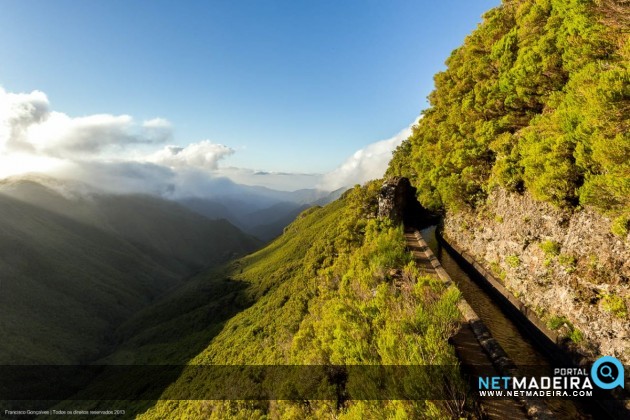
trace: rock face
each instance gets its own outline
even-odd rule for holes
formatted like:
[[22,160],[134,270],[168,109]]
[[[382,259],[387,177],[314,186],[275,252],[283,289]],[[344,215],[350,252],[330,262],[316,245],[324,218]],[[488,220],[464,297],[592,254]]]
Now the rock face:
[[378,201],[378,218],[390,218],[396,223],[402,222],[406,225],[418,227],[436,222],[436,216],[429,212],[418,203],[416,196],[416,190],[407,178],[403,177],[395,177],[385,181],[379,194]]
[[589,209],[570,212],[534,200],[528,195],[511,194],[503,190],[495,190],[490,195],[485,205],[475,211],[446,215],[443,234],[447,241],[455,244],[469,253],[481,264],[503,282],[506,287],[527,306],[535,311],[553,329],[571,338],[588,356],[611,355],[630,364],[630,236],[621,239],[610,233],[610,220]]

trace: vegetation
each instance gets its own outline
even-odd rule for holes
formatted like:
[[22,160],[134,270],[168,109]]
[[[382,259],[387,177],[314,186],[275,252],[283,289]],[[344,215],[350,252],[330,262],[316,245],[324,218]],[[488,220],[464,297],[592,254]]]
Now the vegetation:
[[601,304],[603,309],[619,318],[623,319],[628,316],[628,309],[624,300],[620,296],[611,294],[606,294],[602,297]]
[[528,191],[537,199],[570,208],[579,205],[591,205],[614,219],[614,232],[623,237],[627,234],[630,215],[630,46],[628,13],[618,13],[625,8],[620,0],[504,0],[501,6],[486,13],[483,22],[447,60],[447,70],[436,75],[434,92],[429,96],[430,105],[408,139],[396,150],[388,171],[390,175],[408,176],[417,188],[421,204],[434,210],[445,209],[454,211],[479,205],[495,185],[517,192]]
[[582,332],[577,328],[564,316],[553,315],[555,316],[550,317],[547,323],[548,327],[553,330],[557,330],[564,327],[566,336],[568,338],[577,344],[583,341],[584,337]]
[[577,263],[577,259],[573,255],[565,254],[560,254],[558,258],[558,262],[564,267],[565,272],[569,274],[575,272]]
[[[457,366],[457,360],[447,340],[454,332],[459,315],[456,305],[459,293],[445,288],[440,280],[420,275],[406,250],[401,228],[375,218],[378,184],[372,183],[349,191],[339,200],[323,208],[316,207],[303,212],[282,236],[260,251],[235,261],[223,269],[201,274],[173,294],[140,314],[118,332],[124,339],[118,351],[107,358],[108,363],[146,363],[204,365],[434,365]],[[128,412],[144,413],[143,418],[185,417],[204,418],[255,418],[263,416],[298,418],[329,416],[351,418],[404,416],[433,418],[460,416],[466,408],[466,389],[457,369],[451,369],[441,380],[404,385],[415,387],[437,387],[447,399],[434,401],[355,401],[347,396],[329,400],[271,401],[173,401],[168,396],[189,392],[201,392],[213,383],[204,374],[183,372],[164,392],[163,399],[150,408],[140,402],[133,403]],[[222,318],[215,312],[208,318],[208,308],[218,308],[216,300],[240,302],[240,309]],[[197,299],[199,291],[209,288],[214,292]],[[232,291],[221,291],[220,286],[227,279]],[[292,387],[306,379],[291,380]],[[353,394],[349,387],[339,395]],[[87,400],[91,391],[84,392]]]
[[[247,292],[256,303],[228,321],[223,329],[190,364],[288,365],[453,365],[457,363],[447,338],[453,333],[458,314],[455,303],[459,297],[453,291],[445,292],[441,282],[431,278],[419,277],[405,249],[401,229],[386,222],[374,219],[377,185],[373,183],[364,188],[355,187],[340,200],[326,207],[308,210],[286,229],[285,234],[266,248],[234,263],[231,274],[236,280],[251,284]],[[365,415],[389,417],[395,414],[411,416],[450,416],[454,407],[463,407],[450,401],[377,401],[279,401],[268,403],[236,401],[196,402],[160,402],[142,417],[159,418],[167,415],[219,418],[239,416],[243,417],[271,415],[293,418],[317,417],[331,415],[347,418],[361,418]],[[174,393],[178,387],[204,387],[203,377],[181,377],[173,389]],[[463,385],[456,374],[444,381],[464,399]],[[406,282],[405,286],[397,285],[400,280]]]
[[519,267],[521,263],[521,261],[518,255],[507,255],[505,259],[505,260],[509,267],[515,268]]
[[0,183],[0,268],[2,284],[0,328],[5,336],[0,351],[0,364],[70,364],[87,363],[98,358],[114,344],[113,330],[153,301],[157,296],[180,283],[181,279],[202,268],[220,264],[233,257],[255,249],[259,242],[224,221],[211,221],[171,202],[146,196],[113,196],[67,197],[37,182],[22,180],[5,180]]
[[556,256],[560,254],[561,245],[558,242],[550,240],[545,240],[539,244],[539,246],[543,251],[547,257],[552,257]]

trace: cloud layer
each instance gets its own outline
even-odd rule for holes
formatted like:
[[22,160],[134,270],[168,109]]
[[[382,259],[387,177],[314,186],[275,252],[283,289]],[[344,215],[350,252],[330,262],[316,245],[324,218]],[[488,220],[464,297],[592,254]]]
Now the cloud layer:
[[170,123],[161,117],[139,122],[129,115],[100,114],[76,117],[52,110],[47,96],[44,92],[10,93],[0,87],[0,176],[29,172],[45,172],[55,176],[83,181],[111,191],[124,192],[142,192],[172,197],[195,196],[209,196],[231,184],[226,178],[238,183],[287,190],[316,187],[331,190],[364,182],[382,176],[391,157],[391,153],[411,132],[410,126],[391,138],[374,143],[356,152],[335,170],[327,174],[293,174],[220,166],[221,161],[234,154],[235,150],[225,145],[205,140],[183,146],[168,144],[173,142],[173,131]]
[[63,113],[51,111],[47,96],[41,91],[18,94],[8,93],[0,87],[0,149],[5,153],[20,151],[40,155],[62,158],[90,157],[114,150],[118,151],[129,145],[140,144],[160,144],[172,139],[172,131],[169,123],[162,119],[156,119],[137,124],[130,115],[97,114],[83,117],[71,117]]
[[334,170],[324,175],[319,187],[323,189],[332,190],[357,184],[362,184],[370,180],[380,178],[384,175],[395,148],[411,135],[412,127],[417,121],[390,138],[373,143],[357,151],[338,167]]
[[218,162],[222,159],[234,153],[234,150],[224,145],[213,143],[208,140],[205,140],[200,142],[191,144],[185,147],[175,146],[167,146],[148,157],[148,161],[173,168],[193,168],[203,170],[214,170],[218,169]]

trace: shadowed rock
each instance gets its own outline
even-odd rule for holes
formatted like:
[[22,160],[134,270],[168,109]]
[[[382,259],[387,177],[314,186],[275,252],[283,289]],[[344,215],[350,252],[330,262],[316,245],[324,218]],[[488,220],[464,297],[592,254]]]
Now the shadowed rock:
[[388,218],[397,223],[403,223],[407,226],[421,227],[436,223],[437,221],[437,216],[426,209],[416,200],[416,189],[411,184],[408,178],[402,177],[397,177],[385,180],[378,197],[378,214],[379,218]]

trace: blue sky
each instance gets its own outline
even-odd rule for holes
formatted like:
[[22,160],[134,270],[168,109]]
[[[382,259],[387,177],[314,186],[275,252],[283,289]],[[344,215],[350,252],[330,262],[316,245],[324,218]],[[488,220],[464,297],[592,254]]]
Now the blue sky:
[[229,146],[235,152],[224,158],[222,165],[276,171],[325,173],[332,170],[358,149],[376,141],[389,138],[408,126],[427,105],[426,97],[432,89],[434,73],[444,68],[444,60],[480,22],[482,13],[499,4],[498,0],[394,1],[150,1],[111,0],[105,1],[59,1],[3,0],[0,21],[0,85],[8,92],[44,91],[52,109],[76,117],[98,114],[129,115],[139,121],[161,117],[172,123],[172,143],[183,146],[206,139]]

